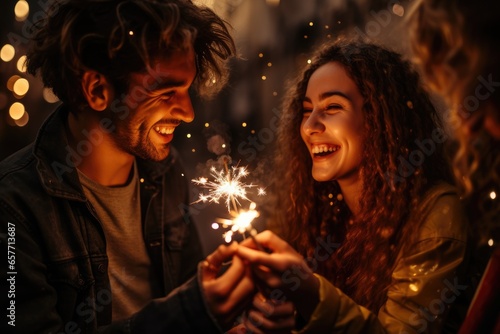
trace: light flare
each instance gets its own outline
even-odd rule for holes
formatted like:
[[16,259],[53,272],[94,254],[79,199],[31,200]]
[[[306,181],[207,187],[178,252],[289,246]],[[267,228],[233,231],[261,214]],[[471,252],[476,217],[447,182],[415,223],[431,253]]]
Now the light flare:
[[[217,218],[217,223],[212,224],[212,229],[218,229],[220,224],[225,228],[231,228],[227,231],[222,235],[226,242],[231,242],[235,233],[245,236],[246,231],[250,233],[255,232],[252,226],[252,221],[260,215],[256,208],[256,203],[252,202],[247,196],[247,189],[256,187],[256,185],[244,183],[242,179],[250,174],[245,167],[233,167],[229,168],[225,160],[223,170],[219,170],[214,167],[210,169],[211,180],[205,177],[191,180],[193,183],[203,188],[207,189],[207,193],[200,193],[198,199],[192,204],[202,202],[219,203],[223,200],[232,219]],[[241,201],[246,201],[250,202],[248,209],[241,209]],[[264,189],[259,188],[257,193],[261,196],[265,195]]]

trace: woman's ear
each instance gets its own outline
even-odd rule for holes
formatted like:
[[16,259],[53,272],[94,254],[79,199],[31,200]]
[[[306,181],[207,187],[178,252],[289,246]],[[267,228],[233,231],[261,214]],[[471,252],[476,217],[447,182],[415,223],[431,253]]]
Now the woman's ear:
[[104,75],[98,72],[91,70],[84,72],[82,79],[82,88],[84,96],[87,101],[89,106],[93,109],[97,111],[103,111],[110,105],[113,94],[113,88],[111,84]]

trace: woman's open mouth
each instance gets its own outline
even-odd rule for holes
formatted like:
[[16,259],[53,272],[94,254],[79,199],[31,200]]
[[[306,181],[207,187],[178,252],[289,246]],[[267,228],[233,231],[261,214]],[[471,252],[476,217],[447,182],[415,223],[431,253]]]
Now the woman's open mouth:
[[314,157],[323,157],[332,154],[340,149],[340,146],[327,144],[322,144],[320,145],[312,145],[311,148],[311,153],[312,153]]

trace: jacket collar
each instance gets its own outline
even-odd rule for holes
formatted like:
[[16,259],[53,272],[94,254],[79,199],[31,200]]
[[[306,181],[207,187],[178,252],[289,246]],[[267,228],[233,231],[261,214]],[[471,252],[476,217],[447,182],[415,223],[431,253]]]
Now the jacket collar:
[[[33,153],[37,161],[37,170],[42,184],[48,193],[53,196],[82,201],[87,201],[79,180],[77,170],[78,165],[72,162],[74,158],[76,162],[80,158],[79,154],[69,146],[67,132],[68,131],[67,122],[69,111],[68,107],[63,104],[56,109],[47,119],[42,126],[39,131],[33,147]],[[171,154],[165,160],[158,162],[144,160],[136,158],[140,175],[149,179],[154,182],[169,169],[172,164],[177,160],[177,152],[171,147]]]

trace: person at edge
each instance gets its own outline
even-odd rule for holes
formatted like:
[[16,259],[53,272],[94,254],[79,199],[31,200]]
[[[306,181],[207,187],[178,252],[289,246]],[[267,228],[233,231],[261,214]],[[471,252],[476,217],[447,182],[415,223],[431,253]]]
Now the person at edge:
[[[225,331],[251,298],[254,288],[248,272],[237,257],[220,278],[216,271],[236,252],[236,245],[222,246],[203,261],[199,237],[186,209],[189,201],[187,188],[178,154],[170,145],[176,126],[193,121],[194,113],[189,94],[191,88],[202,94],[214,92],[224,84],[227,74],[225,63],[234,53],[234,43],[224,22],[211,9],[196,6],[189,0],[68,0],[52,3],[46,18],[34,25],[31,44],[27,56],[27,69],[32,74],[40,73],[46,87],[52,88],[62,103],[43,124],[34,143],[5,159],[0,165],[0,235],[3,254],[7,254],[7,239],[15,235],[15,261],[8,271],[15,273],[15,315],[12,324],[2,320],[2,332],[13,329],[20,333],[93,333],[97,332],[158,333],[208,333]],[[0,276],[3,288],[8,283],[6,270]]]
[[459,332],[461,334],[484,333],[500,333],[500,177],[500,68],[498,61],[500,54],[500,2],[491,0],[482,2],[480,6],[472,0],[451,1],[424,0],[415,2],[411,17],[411,43],[417,63],[421,66],[426,81],[433,90],[444,98],[447,103],[459,148],[456,154],[453,166],[470,219],[479,236],[474,258],[477,263],[488,261],[482,268],[483,274],[474,298]]
[[[298,313],[296,330],[302,333],[436,333],[456,331],[465,313],[472,290],[465,277],[468,266],[469,227],[456,191],[452,184],[452,174],[443,151],[447,133],[416,72],[399,54],[371,43],[346,39],[340,39],[322,46],[289,90],[285,100],[278,132],[276,171],[282,176],[278,185],[280,210],[277,217],[279,237],[268,230],[254,237],[268,252],[258,251],[254,240],[245,240],[236,253],[250,263],[257,278],[281,300],[293,301]],[[270,321],[266,316],[270,311],[268,298],[255,298],[245,326],[259,334],[277,326],[277,321]]]

